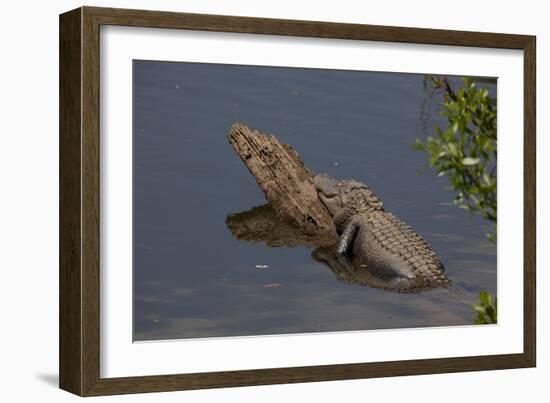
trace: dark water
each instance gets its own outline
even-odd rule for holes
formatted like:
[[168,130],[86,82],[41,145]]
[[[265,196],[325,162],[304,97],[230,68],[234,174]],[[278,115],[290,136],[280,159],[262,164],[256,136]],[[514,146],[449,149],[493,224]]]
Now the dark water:
[[[446,289],[410,295],[391,293],[372,288],[339,282],[328,268],[312,259],[308,248],[272,248],[235,239],[224,222],[228,214],[240,212],[265,203],[264,195],[228,143],[226,135],[233,122],[242,122],[265,132],[276,134],[280,141],[294,146],[310,169],[340,178],[353,178],[369,184],[384,201],[386,209],[408,223],[433,245],[453,282],[474,295],[484,289],[496,295],[496,248],[484,238],[490,227],[486,221],[452,205],[453,195],[446,177],[437,178],[431,170],[421,173],[428,156],[409,147],[416,137],[424,137],[439,118],[435,112],[421,117],[427,94],[423,86],[424,75],[138,61],[134,62],[134,340],[146,340],[393,328],[472,324],[475,314],[469,306]],[[428,111],[435,107],[428,102]]]

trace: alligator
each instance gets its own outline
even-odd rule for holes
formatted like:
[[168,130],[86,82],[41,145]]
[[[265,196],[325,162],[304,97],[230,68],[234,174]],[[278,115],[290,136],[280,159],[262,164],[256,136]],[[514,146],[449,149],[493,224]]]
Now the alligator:
[[401,221],[393,214],[385,211],[382,200],[366,185],[354,180],[337,180],[325,174],[317,174],[314,178],[314,184],[320,200],[331,215],[339,235],[332,259],[325,250],[314,252],[314,258],[324,262],[337,274],[362,279],[369,285],[387,290],[401,292],[410,292],[450,286],[450,280],[444,275],[444,266],[428,243],[409,226]]

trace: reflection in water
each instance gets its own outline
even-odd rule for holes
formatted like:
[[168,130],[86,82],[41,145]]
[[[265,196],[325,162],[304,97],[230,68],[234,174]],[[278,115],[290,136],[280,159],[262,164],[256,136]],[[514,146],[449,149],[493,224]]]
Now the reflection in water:
[[265,204],[240,213],[230,214],[226,219],[226,223],[235,238],[244,241],[255,243],[264,243],[268,246],[273,247],[290,247],[303,246],[307,247],[323,245],[328,246],[336,242],[336,239],[327,242],[326,236],[320,237],[311,234],[307,234],[279,218],[279,217],[269,204]]
[[416,287],[411,285],[411,280],[401,277],[384,275],[379,271],[370,270],[368,266],[364,265],[353,256],[346,255],[338,256],[335,252],[335,246],[330,247],[320,247],[315,249],[312,253],[312,258],[317,261],[323,263],[332,270],[336,277],[339,281],[382,289],[386,291],[407,292],[418,292],[428,290],[423,287],[423,282]]
[[388,275],[388,271],[372,270],[353,255],[340,256],[336,254],[336,242],[330,245],[319,246],[321,242],[325,242],[324,238],[317,239],[311,235],[305,234],[300,230],[285,222],[279,218],[269,204],[265,204],[242,213],[232,214],[227,217],[226,224],[237,239],[254,243],[263,243],[271,247],[293,247],[297,246],[316,247],[311,254],[314,261],[322,263],[332,271],[338,280],[344,283],[348,283],[391,291],[412,293],[430,290],[423,279],[419,278],[417,282],[410,279],[393,275]]

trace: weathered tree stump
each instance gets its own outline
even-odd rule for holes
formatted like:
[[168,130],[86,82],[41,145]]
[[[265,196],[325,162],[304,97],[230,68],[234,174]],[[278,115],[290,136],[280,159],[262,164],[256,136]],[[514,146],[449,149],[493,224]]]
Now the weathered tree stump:
[[312,173],[306,169],[303,162],[297,153],[289,145],[280,143],[273,134],[269,136],[252,129],[243,124],[236,123],[232,126],[229,133],[229,141],[259,185],[273,209],[279,217],[307,234],[334,240],[336,236],[336,231],[331,217],[320,201],[314,187]]

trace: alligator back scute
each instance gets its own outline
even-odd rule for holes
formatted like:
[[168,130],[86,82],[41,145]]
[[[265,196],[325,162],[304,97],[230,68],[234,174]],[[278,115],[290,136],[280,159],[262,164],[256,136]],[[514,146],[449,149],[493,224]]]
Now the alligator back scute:
[[376,211],[368,213],[365,217],[370,225],[370,237],[373,242],[390,256],[397,257],[406,262],[410,267],[415,276],[415,280],[411,281],[411,286],[425,288],[448,286],[450,282],[444,274],[444,267],[439,259],[428,243],[409,226],[401,221],[393,214],[382,211]]

